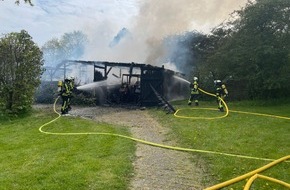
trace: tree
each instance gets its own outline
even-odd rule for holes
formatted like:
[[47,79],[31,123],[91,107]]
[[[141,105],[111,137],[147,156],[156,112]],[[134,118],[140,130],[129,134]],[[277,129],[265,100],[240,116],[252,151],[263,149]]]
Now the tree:
[[62,60],[66,59],[66,57],[64,53],[64,50],[60,42],[57,38],[55,38],[50,40],[43,45],[41,49],[43,53],[43,55],[45,62],[45,67],[46,69],[43,77],[44,77],[47,81],[46,76],[48,76],[50,81],[52,81],[54,76],[56,72],[56,67]]
[[72,59],[76,59],[80,57],[84,54],[85,47],[85,43],[88,41],[87,36],[80,31],[74,31],[70,33],[65,33],[62,37],[60,41],[60,43],[64,51],[66,58]]
[[235,26],[239,31],[235,34],[235,43],[237,48],[242,49],[243,54],[248,56],[241,56],[240,63],[240,67],[247,68],[248,75],[243,76],[239,75],[240,78],[247,76],[249,90],[251,96],[275,97],[277,95],[288,95],[290,88],[289,82],[290,78],[288,73],[290,72],[289,52],[290,32],[289,34],[290,16],[290,2],[286,0],[257,0],[256,4],[250,2],[245,9],[239,12],[241,19]]
[[[25,3],[29,3],[32,7],[33,5],[31,1],[32,0],[24,0]],[[20,0],[16,0],[15,2],[18,6],[20,4]]]
[[[30,4],[32,7],[33,5],[32,3],[31,0],[24,0],[24,2]],[[15,4],[19,5],[20,4],[20,0],[16,0],[15,3]],[[5,0],[1,0],[3,1]]]
[[55,76],[57,67],[63,60],[70,59],[76,59],[80,58],[83,54],[85,49],[85,46],[88,40],[86,35],[79,31],[75,31],[70,33],[66,33],[59,39],[55,38],[48,41],[41,48],[44,54],[45,66],[47,70],[44,75],[48,75],[51,81]]
[[210,69],[218,76],[222,78],[232,77],[238,83],[246,83],[246,87],[250,97],[260,97],[264,98],[269,97],[286,96],[290,91],[290,87],[289,83],[290,77],[288,73],[290,72],[289,52],[290,36],[289,30],[290,20],[290,0],[257,0],[255,1],[249,1],[243,10],[235,11],[236,15],[235,19],[221,26],[220,28],[213,31],[213,36],[215,36],[217,31],[223,31],[218,38],[222,40],[208,56],[204,65],[206,69]]
[[25,31],[23,30],[18,33],[15,32],[7,34],[2,38],[0,40],[0,109],[13,113],[17,114],[21,112],[25,112],[29,110],[33,102],[34,93],[36,89],[40,83],[40,79],[43,69],[42,71],[43,60],[42,53],[38,46],[32,41],[32,37]]

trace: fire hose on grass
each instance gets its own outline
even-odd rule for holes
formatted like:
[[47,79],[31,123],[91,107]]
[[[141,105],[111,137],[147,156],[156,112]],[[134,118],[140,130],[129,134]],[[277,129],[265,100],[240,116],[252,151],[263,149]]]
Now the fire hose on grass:
[[254,180],[259,177],[273,182],[277,183],[286,187],[290,188],[290,184],[279,180],[258,174],[259,173],[276,165],[280,163],[289,159],[290,159],[290,155],[288,155],[272,162],[262,167],[245,174],[232,179],[219,184],[213,186],[205,189],[206,190],[217,190],[230,185],[238,182],[247,178],[250,178],[244,188],[244,190],[249,190],[250,187]]
[[[210,187],[205,190],[212,190],[219,189],[225,187],[242,180],[246,178],[250,177],[275,165],[283,161],[287,162],[289,161],[285,161],[290,158],[290,155],[284,157],[277,160],[273,159],[248,156],[235,154],[227,153],[212,151],[186,148],[170,146],[156,143],[147,141],[140,139],[135,138],[128,136],[118,134],[108,133],[87,132],[77,133],[68,133],[50,132],[43,130],[44,127],[58,120],[61,116],[61,114],[56,111],[56,104],[59,98],[58,96],[55,101],[53,107],[54,112],[59,116],[56,118],[46,123],[39,127],[39,131],[42,133],[49,135],[62,135],[66,136],[75,135],[103,135],[114,136],[123,138],[131,140],[152,146],[169,149],[173,150],[191,152],[195,152],[211,154],[226,156],[241,158],[267,161],[271,161],[271,163],[263,167],[243,175],[233,179],[211,187]],[[221,99],[221,100],[225,106],[226,110],[225,114],[224,116],[215,118],[215,119],[222,118],[226,117],[228,115],[229,111],[229,110],[226,103]],[[290,187],[290,185],[284,182],[282,182],[279,180],[274,181],[283,185],[286,185],[286,187]],[[276,117],[272,115],[262,114],[254,114],[257,115]],[[214,95],[200,89],[202,92],[212,96],[216,96]],[[277,118],[284,119],[290,119],[286,117],[276,116]],[[177,116],[178,110],[173,114],[177,117],[181,117],[182,118],[181,116]],[[242,112],[236,111],[234,112],[241,113],[249,113],[247,112]],[[208,118],[199,118],[202,119],[210,119]],[[255,113],[250,113],[253,114]]]
[[39,127],[39,131],[42,133],[50,135],[60,135],[64,136],[75,135],[103,135],[114,136],[132,140],[141,143],[157,147],[169,149],[174,150],[190,152],[195,152],[213,154],[226,156],[242,158],[249,159],[258,160],[269,161],[273,161],[276,159],[262,158],[235,154],[227,153],[212,151],[204,150],[194,149],[179,147],[170,146],[156,143],[139,139],[133,137],[121,135],[120,134],[106,133],[89,132],[75,133],[67,133],[51,132],[43,130],[44,127],[54,122],[60,118],[61,114],[60,113],[56,111],[56,104],[59,98],[59,97],[55,100],[53,108],[54,112],[58,115],[58,117],[46,123]]
[[[193,117],[178,115],[178,113],[183,109],[178,109],[174,114],[175,117],[187,119],[206,119],[210,120],[215,119],[219,119],[227,117],[229,113],[229,111],[228,107],[226,103],[222,98],[218,97],[219,99],[225,107],[225,114],[221,116],[215,117]],[[216,95],[209,93],[199,88],[200,91],[210,96],[216,97]],[[198,108],[198,109],[215,110],[217,109],[209,108]],[[192,108],[190,109],[194,109],[196,108]]]

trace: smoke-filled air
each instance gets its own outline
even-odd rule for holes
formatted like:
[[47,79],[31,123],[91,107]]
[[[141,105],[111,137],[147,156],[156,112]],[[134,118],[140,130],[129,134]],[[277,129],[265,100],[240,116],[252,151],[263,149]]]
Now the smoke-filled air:
[[[177,69],[173,62],[168,59],[168,53],[174,49],[176,44],[172,43],[168,46],[168,44],[164,45],[164,39],[176,35],[180,35],[190,31],[196,31],[204,33],[208,33],[212,29],[230,17],[232,12],[241,8],[246,2],[246,0],[218,0],[220,1],[206,0],[202,1],[196,0],[149,0],[145,1],[137,1],[138,10],[136,15],[131,18],[127,25],[117,29],[109,19],[100,23],[87,23],[85,32],[89,37],[90,44],[87,47],[84,55],[84,59],[95,60],[101,60],[121,62],[134,62],[145,63],[159,66],[163,65],[170,69]],[[183,61],[191,61],[185,59]]]

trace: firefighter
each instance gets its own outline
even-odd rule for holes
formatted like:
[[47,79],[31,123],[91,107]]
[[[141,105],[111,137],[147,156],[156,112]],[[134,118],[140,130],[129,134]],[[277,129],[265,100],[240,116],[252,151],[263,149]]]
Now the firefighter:
[[214,81],[216,89],[216,94],[218,106],[218,108],[222,113],[224,110],[222,100],[226,99],[224,98],[228,96],[228,90],[226,88],[225,84],[222,83],[221,80],[216,80]]
[[199,96],[198,82],[198,78],[196,76],[195,78],[194,76],[193,81],[194,82],[190,83],[190,87],[191,91],[190,97],[188,101],[188,105],[191,105],[192,101],[194,100],[196,106],[200,105],[199,104],[198,100]]
[[58,85],[59,89],[59,95],[60,95],[62,99],[61,114],[63,114],[63,115],[68,113],[68,101],[70,93],[70,88],[69,79],[67,78],[65,78],[64,82],[60,81],[59,81]]
[[69,89],[68,104],[68,110],[69,112],[72,108],[71,107],[71,100],[73,97],[73,91],[75,87],[73,86],[75,85],[74,82],[75,78],[73,77],[74,76],[70,77],[68,81],[69,83]]

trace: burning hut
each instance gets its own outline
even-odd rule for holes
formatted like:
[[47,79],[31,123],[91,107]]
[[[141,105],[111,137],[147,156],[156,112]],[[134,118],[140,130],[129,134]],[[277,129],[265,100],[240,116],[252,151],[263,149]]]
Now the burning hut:
[[[80,84],[77,88],[79,90],[88,92],[95,96],[99,103],[131,103],[143,106],[154,106],[162,104],[167,104],[169,100],[178,99],[183,99],[188,96],[189,89],[188,84],[182,80],[177,80],[182,74],[171,70],[165,69],[162,65],[162,67],[153,66],[148,64],[130,63],[111,62],[99,61],[68,60],[63,62],[62,63],[63,67],[59,67],[64,71],[64,76],[68,76],[72,72],[73,68],[68,72],[69,66],[78,64],[91,66],[92,70],[93,76],[91,81],[85,80],[84,84]],[[76,78],[81,80],[81,76],[75,72]]]

